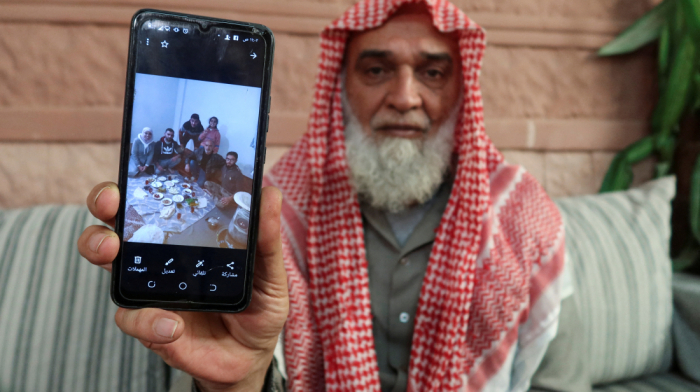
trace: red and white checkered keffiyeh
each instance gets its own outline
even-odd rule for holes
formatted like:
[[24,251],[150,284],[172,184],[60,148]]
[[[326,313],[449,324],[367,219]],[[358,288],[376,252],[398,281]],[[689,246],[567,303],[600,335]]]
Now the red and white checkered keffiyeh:
[[[558,210],[535,180],[520,168],[506,164],[485,133],[479,76],[485,44],[485,32],[450,2],[442,0],[423,0],[439,32],[458,31],[464,86],[463,119],[455,130],[456,174],[449,201],[436,234],[421,292],[415,320],[408,381],[409,391],[483,391],[502,369],[512,366],[516,343],[537,340],[538,326],[558,314],[559,298],[554,283],[563,270],[563,227]],[[265,181],[280,188],[284,195],[282,223],[285,266],[288,272],[291,308],[283,339],[289,386],[293,391],[381,391],[373,338],[367,265],[358,197],[349,180],[349,170],[346,158],[339,77],[348,33],[380,27],[401,5],[419,0],[366,0],[358,2],[323,31],[315,96],[307,134],[277,163]],[[533,325],[524,338],[522,325]],[[519,351],[528,349],[520,343]]]

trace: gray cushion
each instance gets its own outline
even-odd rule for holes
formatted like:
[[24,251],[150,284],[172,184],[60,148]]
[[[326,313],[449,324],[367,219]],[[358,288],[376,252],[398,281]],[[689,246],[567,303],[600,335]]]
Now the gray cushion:
[[672,309],[671,282],[671,262],[669,256],[671,201],[675,192],[675,180],[670,176],[646,184],[642,187],[628,191],[561,199],[556,201],[564,217],[566,233],[566,251],[573,268],[575,291],[574,295],[584,327],[590,375],[592,385],[633,378],[669,369],[672,355],[671,331]]
[[97,223],[85,208],[73,206],[45,206],[18,210],[0,211],[0,391],[167,391],[168,369],[160,358],[145,348],[136,340],[123,334],[116,326],[113,319],[116,308],[109,296],[110,277],[107,272],[90,264],[79,256],[75,245],[79,235],[88,225]]
[[681,273],[675,273],[673,279],[674,312],[673,329],[673,337],[678,367],[686,377],[700,384],[700,277]]
[[594,392],[700,392],[700,386],[691,382],[680,376],[668,373],[663,374],[659,374],[613,384],[603,386],[593,389]]

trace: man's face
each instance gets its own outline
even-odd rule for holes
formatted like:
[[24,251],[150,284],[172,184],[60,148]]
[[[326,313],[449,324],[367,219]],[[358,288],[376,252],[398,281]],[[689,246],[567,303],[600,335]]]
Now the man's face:
[[203,142],[202,145],[204,148],[206,154],[211,154],[213,151],[213,144],[208,140],[207,140]]
[[227,155],[226,158],[226,164],[228,168],[232,167],[236,164],[237,160],[237,159],[235,156],[231,155]]
[[191,117],[190,122],[191,126],[194,127],[198,126],[200,122],[199,121],[199,120],[192,118]]
[[420,138],[433,135],[450,115],[460,97],[462,82],[458,41],[456,35],[440,33],[432,24],[430,16],[426,13],[409,12],[395,16],[379,28],[351,36],[347,49],[345,63],[346,74],[345,89],[348,102],[364,131],[375,137],[391,136],[405,138]]
[[171,131],[166,131],[164,137],[165,135],[165,141],[169,143],[172,142],[174,135],[175,134]]

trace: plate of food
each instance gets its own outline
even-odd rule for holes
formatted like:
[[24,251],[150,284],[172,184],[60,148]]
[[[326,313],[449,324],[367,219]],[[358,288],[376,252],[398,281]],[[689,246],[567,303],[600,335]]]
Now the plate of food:
[[153,196],[154,199],[158,200],[162,200],[164,197],[165,196],[161,193],[154,193]]
[[172,197],[172,199],[173,201],[179,203],[184,201],[184,196],[180,195],[176,195]]
[[159,181],[163,182],[167,180],[167,177],[163,176],[159,176],[161,177],[158,177],[158,181]]
[[188,195],[192,194],[192,190],[188,188],[184,188],[186,189],[183,189],[183,193],[187,194]]
[[174,184],[174,182],[172,181],[165,181],[164,184],[167,188],[171,188]]
[[151,183],[151,185],[155,188],[159,188],[163,186],[163,183],[158,181]]
[[168,206],[172,204],[173,202],[173,200],[169,198],[163,198],[161,202],[163,205]]
[[180,181],[178,179],[174,179],[171,181],[175,184],[178,184]]
[[186,183],[181,185],[182,187],[182,188],[186,189],[190,189],[191,187],[191,185]]
[[172,194],[179,194],[179,190],[178,189],[174,187],[170,187],[169,189],[168,187],[168,192]]
[[234,201],[241,207],[247,211],[250,211],[251,198],[251,194],[246,192],[237,192],[234,196]]

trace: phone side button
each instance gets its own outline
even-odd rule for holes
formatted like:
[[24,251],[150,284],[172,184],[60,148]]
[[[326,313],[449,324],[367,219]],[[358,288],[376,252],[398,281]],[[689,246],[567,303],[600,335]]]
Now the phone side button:
[[267,111],[268,115],[270,113],[271,103],[271,96],[269,96],[268,103],[268,107]]
[[265,164],[266,160],[266,147],[264,148],[263,157],[263,164]]
[[269,113],[267,115],[266,133],[268,133],[269,129],[270,120]]

